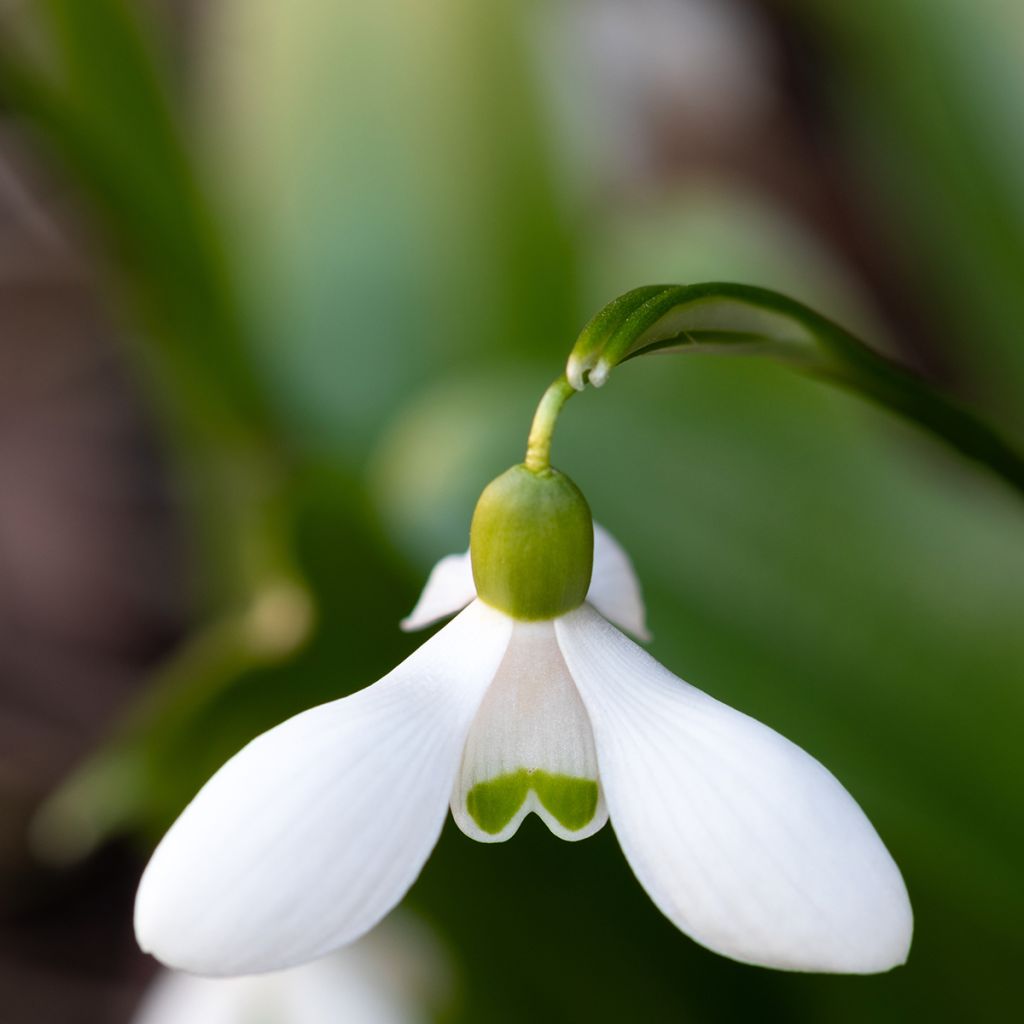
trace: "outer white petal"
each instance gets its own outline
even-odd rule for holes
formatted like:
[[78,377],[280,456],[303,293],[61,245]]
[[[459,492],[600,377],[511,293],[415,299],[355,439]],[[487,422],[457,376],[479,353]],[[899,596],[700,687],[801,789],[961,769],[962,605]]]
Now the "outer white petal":
[[[587,599],[609,620],[642,640],[651,639],[646,627],[644,605],[640,585],[631,561],[624,549],[607,530],[595,523],[593,572]],[[476,595],[469,551],[446,556],[435,565],[413,610],[400,624],[404,631],[419,630],[464,608]]]
[[507,647],[513,621],[476,601],[386,677],[356,695],[306,711],[257,738],[222,767],[204,787],[161,841],[144,873],[136,900],[135,925],[139,945],[168,965],[201,974],[224,975],[267,971],[308,961],[361,936],[400,900],[417,876],[440,833],[470,723]]
[[408,616],[400,622],[401,629],[408,632],[421,629],[460,610],[472,601],[476,596],[469,551],[459,554],[452,554],[444,557],[435,565],[415,606]]
[[[453,816],[464,833],[481,842],[500,842],[513,836],[528,813],[536,813],[557,837],[568,840],[580,840],[595,834],[606,822],[608,817],[598,780],[598,764],[588,716],[558,647],[553,622],[517,622],[503,660],[470,729],[452,801]],[[515,781],[510,788],[523,796],[522,805],[510,807],[511,816],[500,830],[486,831],[469,810],[473,787],[503,779]],[[571,827],[559,820],[557,797],[568,792],[575,798],[563,818],[579,817],[579,823]],[[542,803],[543,797],[552,803],[552,811]]]
[[812,757],[762,724],[718,702],[674,676],[586,606],[555,622],[561,649],[590,715],[610,818],[628,861],[654,902],[678,927],[712,950],[744,962],[792,970],[869,973],[887,970],[905,961],[912,934],[912,914],[901,874],[865,815],[834,777]]
[[646,615],[640,585],[631,561],[624,549],[606,529],[594,523],[594,553],[593,572],[587,599],[605,618],[642,640],[651,639],[646,627]]

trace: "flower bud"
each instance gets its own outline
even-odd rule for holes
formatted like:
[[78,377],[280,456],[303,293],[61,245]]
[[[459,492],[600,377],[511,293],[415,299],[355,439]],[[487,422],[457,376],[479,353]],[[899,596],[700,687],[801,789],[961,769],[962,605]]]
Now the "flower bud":
[[551,468],[534,471],[521,464],[508,470],[489,484],[478,501],[471,526],[471,563],[478,596],[489,605],[517,619],[535,621],[559,617],[583,604],[590,584],[593,556],[593,525],[589,508],[583,494],[568,477]]

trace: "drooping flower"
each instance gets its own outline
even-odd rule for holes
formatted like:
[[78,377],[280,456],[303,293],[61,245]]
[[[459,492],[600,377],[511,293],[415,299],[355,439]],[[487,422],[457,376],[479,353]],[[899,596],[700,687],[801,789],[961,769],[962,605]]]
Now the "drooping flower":
[[862,973],[884,971],[905,961],[913,928],[909,901],[898,868],[854,799],[819,762],[780,735],[675,677],[609,621],[644,636],[642,601],[629,559],[605,532],[594,528],[586,502],[573,483],[557,471],[517,466],[488,485],[473,517],[470,556],[451,556],[439,563],[405,627],[413,629],[467,606],[389,675],[358,693],[300,714],[254,740],[215,774],[164,837],[144,874],[136,905],[136,932],[141,946],[172,966],[204,974],[247,974],[301,963],[360,937],[398,903],[416,878],[440,834],[449,806],[461,831],[484,843],[509,839],[531,811],[560,839],[583,840],[610,819],[626,858],[655,904],[676,926],[706,947],[740,961],[783,969]]
[[206,978],[174,971],[163,971],[149,986],[132,1019],[132,1024],[323,1024],[337,1020],[357,1024],[427,1024],[450,999],[451,970],[436,937],[417,921],[397,913],[384,925],[355,944],[305,965],[268,974],[235,978]]

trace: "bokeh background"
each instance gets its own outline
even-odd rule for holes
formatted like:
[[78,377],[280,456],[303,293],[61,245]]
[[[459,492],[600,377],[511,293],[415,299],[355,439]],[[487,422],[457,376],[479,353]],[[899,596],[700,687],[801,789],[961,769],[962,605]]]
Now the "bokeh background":
[[[203,3],[38,0],[3,5],[0,86],[0,1018],[7,1024],[127,1023],[157,968],[133,946],[132,893],[149,847],[211,771],[250,737],[291,713],[371,683],[421,642],[397,631],[433,561],[465,546],[473,502],[487,481],[521,457],[532,409],[591,312],[640,283],[735,280],[777,288],[841,321],[1018,437],[1024,429],[1024,7],[999,0],[392,0],[207,0]],[[702,950],[661,918],[624,863],[610,828],[585,844],[560,844],[533,818],[504,846],[475,845],[451,825],[407,901],[452,977],[422,1012],[441,1021],[1010,1021],[1018,1015],[1024,910],[1024,507],[1018,494],[885,412],[769,365],[691,355],[629,364],[566,408],[554,455],[633,556],[647,596],[654,654],[680,675],[785,733],[828,765],[861,802],[904,871],[917,915],[909,965],[868,979],[793,975],[740,966]]]

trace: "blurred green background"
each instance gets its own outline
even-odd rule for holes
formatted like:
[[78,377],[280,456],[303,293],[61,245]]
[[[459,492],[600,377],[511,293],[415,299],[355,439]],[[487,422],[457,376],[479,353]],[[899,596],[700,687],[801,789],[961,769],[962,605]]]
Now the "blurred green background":
[[[2,127],[0,502],[0,722],[3,728],[0,982],[11,1023],[126,1021],[150,970],[130,942],[130,892],[148,847],[208,775],[247,739],[291,713],[371,683],[421,642],[397,631],[433,561],[466,545],[470,514],[482,486],[521,456],[533,407],[590,314],[621,291],[644,283],[737,280],[779,289],[833,317],[951,391],[1013,436],[1024,430],[1024,143],[1024,14],[999,0],[743,0],[338,2],[334,0],[210,0],[203,4],[41,0],[7,15],[0,67]],[[645,588],[655,656],[681,676],[774,727],[821,759],[860,801],[903,870],[916,912],[916,938],[908,966],[870,978],[791,975],[737,965],[702,950],[660,917],[623,861],[610,828],[582,845],[558,843],[534,818],[507,845],[475,845],[451,824],[407,901],[439,934],[459,979],[444,1021],[1008,1021],[1019,1013],[1020,920],[1024,919],[1024,507],[1018,494],[885,412],[769,365],[695,355],[634,362],[565,410],[553,455],[631,554]],[[113,436],[93,412],[69,416],[82,390],[121,409]],[[102,336],[101,372],[71,373]],[[89,582],[117,569],[120,606]],[[62,583],[85,550],[92,560],[70,589]]]

